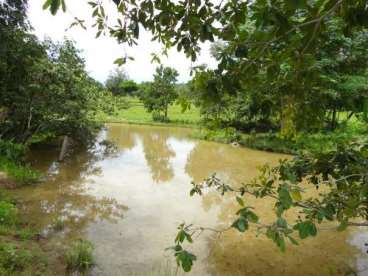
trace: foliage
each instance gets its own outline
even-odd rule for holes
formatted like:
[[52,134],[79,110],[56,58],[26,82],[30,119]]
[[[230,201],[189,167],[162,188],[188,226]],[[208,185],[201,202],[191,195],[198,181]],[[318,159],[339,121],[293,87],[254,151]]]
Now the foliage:
[[178,73],[175,69],[168,67],[163,67],[162,65],[157,68],[154,76],[154,80],[140,96],[142,100],[147,111],[151,113],[154,120],[159,121],[168,121],[168,111],[169,105],[173,104],[177,97],[178,96],[175,89],[175,84],[177,80]]
[[34,183],[38,181],[41,175],[36,171],[32,170],[29,166],[20,164],[5,158],[1,157],[0,158],[0,171],[2,171],[6,173],[9,178],[17,183],[17,185],[23,185],[30,184]]
[[[356,0],[296,1],[292,0],[282,1],[241,1],[225,0],[215,4],[209,0],[187,1],[155,1],[115,0],[118,12],[117,24],[110,24],[101,1],[89,1],[96,24],[98,35],[105,31],[122,43],[135,44],[143,28],[153,34],[153,39],[162,42],[166,48],[175,47],[195,61],[200,50],[200,42],[219,40],[224,41],[225,47],[217,47],[218,68],[211,70],[200,68],[195,80],[200,94],[201,106],[211,103],[202,110],[216,118],[215,125],[224,118],[230,122],[234,113],[247,119],[258,120],[259,115],[273,115],[268,120],[276,120],[280,130],[279,137],[295,141],[301,131],[309,132],[323,129],[327,120],[330,128],[336,128],[336,115],[340,112],[348,112],[347,120],[357,113],[367,119],[366,87],[365,83],[367,62],[367,36],[368,18],[367,1]],[[240,209],[232,227],[244,232],[252,225],[276,243],[281,250],[285,250],[287,240],[296,244],[295,233],[304,238],[318,234],[317,224],[327,220],[338,221],[340,231],[350,225],[366,225],[367,179],[367,146],[364,141],[359,143],[338,144],[337,149],[301,154],[291,161],[285,161],[275,168],[264,168],[260,177],[236,190],[214,176],[203,184],[195,184],[193,193],[201,193],[203,187],[213,186],[222,193],[231,191],[236,193]],[[252,209],[244,203],[245,195],[260,198],[272,198],[275,202],[275,223],[266,226]],[[184,240],[179,238],[174,249],[179,264],[186,270],[190,269],[194,258],[180,246]],[[320,198],[306,198],[301,183],[302,178],[306,178],[306,186],[322,190]],[[291,209],[300,211],[300,218],[296,221],[286,221],[284,213]],[[51,12],[55,14],[62,1],[58,0],[48,0]],[[183,224],[179,230],[192,235],[191,229]],[[359,218],[365,220],[359,224],[350,221]]]
[[[89,77],[85,69],[85,64],[73,42],[67,39],[61,43],[56,44],[48,40],[41,42],[33,35],[29,33],[30,27],[25,23],[25,1],[15,1],[24,4],[12,7],[11,1],[5,1],[0,7],[0,39],[2,43],[0,54],[0,134],[1,140],[11,140],[17,143],[27,144],[32,141],[33,137],[68,135],[76,140],[87,141],[97,126],[93,120],[91,113],[96,105],[96,97],[103,88],[95,81]],[[20,15],[24,16],[18,19],[19,23],[13,22],[10,18],[15,18]]]
[[[323,152],[302,153],[290,160],[282,160],[277,167],[272,168],[268,166],[261,168],[261,175],[248,183],[242,184],[239,188],[235,188],[220,180],[215,174],[203,182],[198,184],[194,183],[190,195],[198,194],[202,195],[205,189],[214,188],[222,195],[229,192],[234,193],[234,198],[240,206],[235,219],[231,226],[241,232],[246,232],[251,226],[256,228],[258,234],[263,234],[273,241],[284,252],[286,248],[286,241],[298,246],[295,234],[301,239],[316,236],[318,232],[318,225],[327,221],[337,221],[336,230],[341,231],[350,226],[368,226],[366,204],[368,195],[367,190],[368,177],[366,170],[368,163],[368,142],[365,140],[338,144],[336,149]],[[268,198],[274,200],[275,221],[270,224],[263,223],[256,213],[256,209],[246,205],[247,197],[253,197],[260,200]],[[181,245],[185,239],[191,241],[193,235],[206,229],[202,227],[196,228],[181,223],[176,241]],[[294,221],[286,216],[290,210],[296,211],[299,215]],[[307,195],[307,189],[313,189],[321,192],[316,196]],[[180,251],[184,249],[180,245]]]
[[202,139],[212,141],[223,143],[228,143],[237,142],[241,141],[241,137],[239,133],[235,128],[227,127],[226,128],[220,129],[216,129],[212,130],[208,129],[202,129],[198,131],[193,134],[193,137],[200,139]]
[[[237,42],[238,55],[253,57],[260,54],[264,56],[268,55],[267,48],[272,46],[271,42],[280,41],[286,41],[290,43],[279,54],[290,53],[290,48],[296,49],[300,48],[306,52],[312,47],[316,37],[325,31],[325,23],[330,19],[330,15],[335,14],[348,24],[347,32],[356,26],[367,26],[365,1],[356,0],[350,1],[338,1],[334,0],[316,1],[255,1],[251,3],[227,0],[215,5],[211,0],[197,1],[184,1],[180,2],[147,0],[142,2],[137,2],[133,0],[116,0],[114,2],[119,13],[115,26],[110,25],[102,2],[90,1],[91,13],[96,19],[98,34],[107,31],[120,42],[134,45],[139,37],[141,27],[152,33],[153,39],[162,42],[168,47],[176,46],[178,50],[182,50],[190,57],[195,60],[200,49],[199,42],[212,41],[216,38],[224,41]],[[56,13],[60,7],[65,7],[68,1],[54,0],[46,0],[43,8],[51,10],[52,15]],[[258,31],[248,35],[238,36],[244,21],[250,17],[254,22],[254,26]],[[246,48],[255,41],[261,42],[255,52]]]
[[14,143],[10,141],[7,141],[0,139],[0,156],[7,159],[15,161],[21,161],[23,158],[26,151],[26,147],[23,145]]
[[194,261],[196,260],[196,256],[183,249],[181,245],[186,239],[189,243],[193,242],[191,234],[189,234],[188,229],[184,224],[181,224],[178,228],[178,233],[175,239],[175,246],[166,249],[174,251],[174,254],[176,258],[177,265],[182,267],[185,272],[189,272],[190,271]]
[[75,242],[74,242],[68,250],[65,255],[68,268],[73,271],[83,271],[87,270],[93,266],[94,264],[93,250],[94,248],[91,242],[90,242],[86,240],[79,240]]
[[0,139],[0,171],[5,172],[7,179],[4,181],[16,181],[17,185],[21,185],[28,184],[36,182],[40,178],[40,174],[32,169],[28,166],[23,164],[24,158],[26,151],[26,146],[8,141]]
[[123,82],[129,80],[129,77],[125,70],[119,68],[115,68],[115,70],[111,72],[110,73],[105,83],[105,86],[107,90],[108,90],[115,95],[124,95],[124,91],[121,85]]
[[122,93],[120,94],[125,95],[132,96],[138,89],[138,85],[132,80],[125,80],[120,83],[120,86]]
[[278,133],[270,132],[260,133],[253,131],[249,133],[244,133],[237,131],[233,128],[211,128],[213,129],[205,128],[196,130],[193,134],[193,138],[201,139],[223,143],[231,143],[235,141],[239,143],[240,145],[260,150],[289,154],[298,154],[298,152],[303,151],[321,152],[336,149],[337,144],[348,143],[355,139],[363,139],[367,134],[368,128],[363,122],[355,121],[345,125],[343,123],[335,129],[311,133],[307,132],[299,132],[293,140],[287,140],[282,138]]
[[13,244],[0,244],[0,267],[6,269],[6,271],[10,272],[14,272],[23,270],[26,266],[30,264],[32,260],[32,255],[30,251],[29,250],[21,249],[16,248]]

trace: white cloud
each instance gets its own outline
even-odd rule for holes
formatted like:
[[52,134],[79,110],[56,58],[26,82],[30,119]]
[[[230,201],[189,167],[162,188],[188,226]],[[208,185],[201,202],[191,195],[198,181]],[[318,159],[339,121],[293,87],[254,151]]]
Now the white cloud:
[[[124,67],[132,79],[139,82],[152,80],[153,73],[157,64],[151,64],[151,53],[160,51],[161,47],[159,44],[151,41],[151,35],[146,32],[142,32],[137,46],[119,45],[114,39],[107,36],[95,39],[95,31],[90,28],[86,31],[79,27],[74,27],[66,31],[72,22],[75,16],[82,19],[86,20],[87,26],[91,26],[93,21],[90,15],[91,11],[86,1],[67,0],[67,12],[63,13],[59,12],[56,16],[52,16],[49,12],[42,9],[44,0],[30,0],[28,12],[29,19],[34,29],[34,33],[41,39],[49,37],[55,41],[60,41],[65,37],[73,39],[82,51],[82,55],[86,61],[86,66],[92,77],[102,82],[104,82],[108,74],[114,67],[113,63],[115,59],[124,55],[125,51],[136,60],[130,61]],[[185,57],[184,53],[179,53],[173,48],[169,53],[168,58],[162,58],[162,64],[176,68],[180,74],[179,81],[183,82],[190,79],[190,74],[191,61]],[[214,66],[215,62],[210,56],[209,51],[209,44],[203,44],[202,51],[196,64],[201,64],[205,63],[210,66]],[[115,7],[111,6],[108,10],[110,15],[114,15]]]

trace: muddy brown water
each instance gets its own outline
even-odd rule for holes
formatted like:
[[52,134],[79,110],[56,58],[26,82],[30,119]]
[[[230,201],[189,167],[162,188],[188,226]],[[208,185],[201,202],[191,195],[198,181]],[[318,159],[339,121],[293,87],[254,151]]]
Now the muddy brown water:
[[[173,244],[177,226],[182,222],[222,229],[231,223],[238,206],[232,195],[224,196],[209,190],[203,197],[189,196],[192,181],[198,182],[215,172],[224,180],[234,185],[251,179],[257,175],[257,168],[266,163],[273,164],[288,156],[241,148],[228,145],[190,139],[188,129],[111,124],[99,136],[99,141],[108,140],[117,147],[112,148],[98,142],[93,148],[79,150],[62,163],[56,162],[58,153],[53,149],[38,149],[33,151],[30,158],[33,167],[48,175],[43,183],[14,191],[26,214],[25,218],[43,230],[43,234],[57,244],[62,246],[77,238],[91,239],[95,246],[96,267],[91,273],[95,275],[165,275],[170,270],[175,271],[175,263],[170,253],[163,249]],[[286,253],[281,253],[273,243],[262,235],[257,237],[253,230],[243,234],[230,230],[220,236],[213,233],[204,233],[188,248],[199,257],[190,275],[345,275],[353,270],[365,275],[368,264],[364,246],[368,236],[362,229],[339,233],[323,225],[318,237],[302,241],[300,247],[288,244]],[[263,219],[271,221],[273,202],[246,199],[247,203],[255,207],[257,212]],[[59,219],[65,220],[65,229],[57,234],[51,227]]]

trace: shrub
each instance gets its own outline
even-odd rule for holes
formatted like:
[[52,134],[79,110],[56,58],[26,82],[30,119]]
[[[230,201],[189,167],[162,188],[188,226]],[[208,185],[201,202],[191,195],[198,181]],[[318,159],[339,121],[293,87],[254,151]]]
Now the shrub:
[[10,141],[1,140],[0,138],[0,156],[7,159],[17,162],[21,161],[23,159],[26,149],[26,147],[25,146],[21,144],[17,144]]
[[71,245],[71,247],[67,250],[66,255],[65,254],[68,269],[72,270],[73,271],[84,271],[92,267],[94,264],[93,250],[94,248],[93,244],[89,241],[85,240],[79,240],[75,242]]
[[160,122],[169,122],[169,119],[163,115],[158,112],[152,112],[152,117],[153,121]]

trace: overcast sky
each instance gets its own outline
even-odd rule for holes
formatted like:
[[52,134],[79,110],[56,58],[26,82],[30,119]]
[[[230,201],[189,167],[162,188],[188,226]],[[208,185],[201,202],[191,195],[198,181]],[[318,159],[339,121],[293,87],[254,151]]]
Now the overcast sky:
[[[73,27],[72,29],[66,30],[73,21],[74,16],[86,20],[88,26],[92,26],[91,11],[86,1],[67,0],[67,13],[59,12],[56,16],[52,16],[49,12],[42,9],[42,6],[45,0],[29,0],[28,16],[36,35],[41,39],[48,37],[55,41],[61,41],[65,36],[73,39],[76,43],[78,48],[82,50],[82,56],[85,57],[87,69],[92,77],[99,81],[104,82],[110,72],[115,66],[113,63],[115,59],[124,55],[124,49],[129,55],[134,57],[135,61],[130,61],[123,67],[132,79],[138,82],[152,80],[153,73],[157,64],[151,64],[151,52],[159,53],[161,48],[160,44],[151,41],[151,35],[145,32],[141,32],[141,37],[137,46],[131,47],[120,45],[112,38],[106,37],[95,38],[95,30],[90,28],[86,31],[79,27]],[[179,81],[184,82],[190,79],[189,72],[190,74],[191,61],[185,57],[184,53],[179,53],[174,49],[172,49],[168,58],[162,58],[162,64],[176,68],[180,74]],[[205,63],[212,67],[216,62],[210,57],[208,44],[202,46],[203,49],[196,64],[201,64]],[[112,3],[108,6],[109,14],[113,16],[116,10]]]

